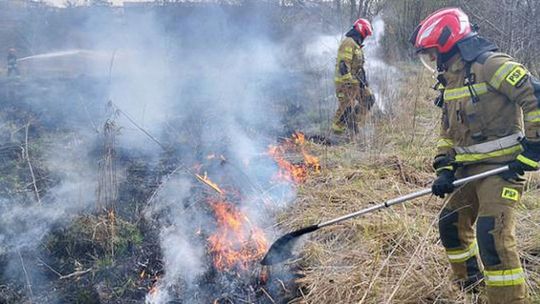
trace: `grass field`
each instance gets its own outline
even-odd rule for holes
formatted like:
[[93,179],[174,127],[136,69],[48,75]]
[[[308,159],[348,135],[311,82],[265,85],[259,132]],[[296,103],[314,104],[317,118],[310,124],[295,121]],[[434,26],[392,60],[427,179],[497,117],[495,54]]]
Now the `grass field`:
[[[300,264],[302,276],[299,280],[302,296],[297,300],[301,303],[483,303],[484,294],[472,295],[460,292],[452,282],[451,271],[438,237],[437,216],[443,207],[443,201],[436,197],[428,196],[322,229],[305,238],[298,250],[298,258],[292,262]],[[439,112],[431,103],[435,91],[429,89],[431,82],[428,76],[417,71],[411,71],[412,76],[402,83],[397,94],[399,99],[394,101],[392,114],[373,113],[371,124],[371,132],[354,142],[342,145],[326,146],[311,144],[311,150],[321,158],[322,172],[309,178],[307,182],[300,186],[297,203],[281,215],[279,220],[285,232],[345,214],[430,186],[434,173],[430,166],[439,126],[438,120]],[[540,179],[538,174],[528,174],[528,189],[519,208],[517,233],[520,251],[526,271],[533,303],[540,303],[540,237],[538,233],[540,219],[539,196]]]

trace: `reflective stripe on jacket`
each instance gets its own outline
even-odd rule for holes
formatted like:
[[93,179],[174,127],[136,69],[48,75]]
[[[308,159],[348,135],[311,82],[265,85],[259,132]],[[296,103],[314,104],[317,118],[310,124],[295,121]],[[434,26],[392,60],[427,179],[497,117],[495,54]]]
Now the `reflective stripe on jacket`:
[[[482,62],[474,62],[471,67],[471,71],[474,84],[469,87],[465,84],[466,68],[465,62],[459,57],[444,74],[447,83],[444,92],[444,96],[441,133],[437,145],[438,154],[449,154],[455,156],[456,162],[467,163],[490,161],[495,163],[508,161],[515,158],[522,150],[518,138],[524,135],[530,140],[540,140],[540,82],[526,70],[524,66],[514,61],[510,56],[500,53],[493,53]],[[473,102],[473,94],[478,97],[477,102]]]
[[363,73],[364,57],[363,52],[361,46],[356,43],[353,38],[347,37],[343,39],[339,47],[336,61],[335,74],[335,83],[338,84],[345,83],[358,84],[359,82],[357,77]]

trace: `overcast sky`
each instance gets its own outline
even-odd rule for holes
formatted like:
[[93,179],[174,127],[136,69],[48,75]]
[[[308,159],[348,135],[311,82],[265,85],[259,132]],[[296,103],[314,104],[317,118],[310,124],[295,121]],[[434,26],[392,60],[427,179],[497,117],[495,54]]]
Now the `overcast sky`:
[[[120,5],[124,2],[133,2],[150,1],[154,1],[152,0],[112,0],[108,0],[110,1],[115,5]],[[61,6],[67,1],[65,0],[45,0],[45,1],[54,5]],[[78,2],[82,2],[84,1],[80,1]]]

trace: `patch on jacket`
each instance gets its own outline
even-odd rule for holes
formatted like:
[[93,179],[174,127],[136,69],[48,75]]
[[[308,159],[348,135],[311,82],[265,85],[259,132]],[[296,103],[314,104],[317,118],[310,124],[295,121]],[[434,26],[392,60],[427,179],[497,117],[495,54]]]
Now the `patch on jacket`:
[[515,201],[518,201],[519,199],[519,192],[515,189],[504,187],[502,191],[501,197],[504,198]]
[[521,88],[525,82],[529,79],[529,76],[528,75],[524,75],[526,76],[522,77],[522,79],[517,82],[515,86],[517,88]]
[[518,83],[519,83],[522,85],[522,81],[521,83],[520,82],[523,78],[527,76],[527,71],[523,68],[519,66],[516,66],[508,75],[506,78],[506,81],[512,85],[517,87]]

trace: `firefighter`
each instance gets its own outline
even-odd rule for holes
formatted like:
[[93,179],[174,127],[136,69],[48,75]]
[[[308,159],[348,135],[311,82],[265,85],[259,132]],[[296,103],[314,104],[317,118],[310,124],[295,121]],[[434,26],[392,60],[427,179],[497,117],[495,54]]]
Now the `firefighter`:
[[[441,197],[447,195],[439,220],[440,237],[457,281],[467,291],[482,281],[485,285],[489,304],[527,303],[528,299],[523,268],[520,263],[515,237],[516,209],[521,200],[524,186],[523,172],[538,170],[540,157],[540,82],[524,66],[508,55],[497,51],[497,47],[493,43],[478,35],[476,26],[471,25],[468,16],[458,8],[446,8],[435,12],[420,23],[411,37],[411,41],[425,66],[437,74],[439,95],[435,102],[442,112],[440,136],[433,165],[437,173],[437,177],[432,186],[433,193]],[[508,163],[510,171],[467,184],[456,191],[451,183],[457,178],[461,178],[497,167]]]
[[7,59],[7,75],[8,77],[15,76],[19,76],[19,71],[17,65],[17,60],[16,51],[14,48],[10,48],[8,52]]
[[368,86],[364,67],[363,42],[366,38],[372,34],[372,28],[370,22],[365,19],[361,18],[354,22],[353,26],[345,35],[346,37],[342,40],[338,50],[335,71],[335,82],[336,96],[338,100],[338,108],[335,114],[332,124],[332,129],[335,133],[340,134],[347,130],[348,128],[356,132],[358,127],[363,125],[368,112],[375,102],[374,96]]

